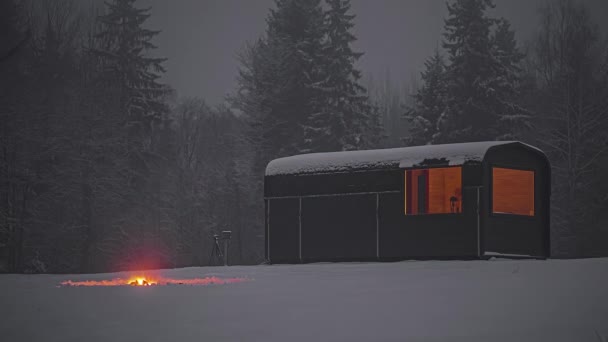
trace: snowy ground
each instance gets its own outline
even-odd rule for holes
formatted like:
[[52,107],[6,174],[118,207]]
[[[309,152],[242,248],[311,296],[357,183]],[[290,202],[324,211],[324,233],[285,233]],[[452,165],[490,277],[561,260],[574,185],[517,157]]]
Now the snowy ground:
[[43,275],[0,275],[0,341],[300,341],[596,341],[608,338],[608,259],[582,260],[519,260],[328,264],[253,266],[248,267],[194,268],[160,271],[161,276],[177,278],[198,278],[210,276],[251,278],[249,282],[209,286],[105,287],[57,287],[64,280],[98,280],[129,276],[123,273],[73,276]]

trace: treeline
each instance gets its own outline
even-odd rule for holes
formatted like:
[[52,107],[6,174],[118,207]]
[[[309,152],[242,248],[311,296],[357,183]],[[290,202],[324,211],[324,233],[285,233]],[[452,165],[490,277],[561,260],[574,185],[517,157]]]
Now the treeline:
[[12,272],[89,272],[208,264],[213,232],[230,229],[234,232],[230,256],[233,263],[258,262],[263,255],[261,238],[251,228],[251,203],[258,199],[249,188],[250,146],[241,138],[246,129],[243,121],[226,108],[211,108],[198,98],[175,101],[175,93],[158,79],[164,72],[163,59],[154,57],[154,38],[159,32],[144,27],[151,11],[137,8],[134,0],[113,0],[99,7],[87,8],[79,1],[1,1],[1,5],[0,115],[1,132],[0,187],[0,269]]
[[229,254],[231,263],[258,263],[264,261],[263,172],[268,160],[295,153],[378,147],[382,138],[379,116],[360,82],[361,74],[353,65],[362,54],[351,51],[353,18],[348,1],[280,0],[269,15],[267,33],[243,52],[237,90],[229,100],[230,106],[209,107],[201,98],[178,99],[173,89],[161,82],[165,59],[155,57],[154,37],[160,32],[145,27],[152,10],[138,8],[133,0],[112,0],[89,8],[75,0],[51,1],[3,1],[1,7],[4,57],[0,62],[2,145],[0,203],[0,269],[12,272],[87,272],[197,265],[206,265],[211,261],[212,235],[226,229],[234,231]]
[[410,124],[410,135],[404,140],[413,145],[490,140],[521,140],[541,148],[547,153],[552,165],[552,195],[551,218],[553,256],[591,256],[608,254],[608,214],[608,183],[606,176],[608,168],[608,44],[584,6],[571,0],[547,1],[540,10],[538,36],[521,51],[508,21],[503,18],[492,18],[486,12],[495,5],[489,0],[455,0],[448,4],[448,17],[445,21],[442,50],[438,50],[426,61],[424,70],[421,75],[422,83],[414,97],[415,102],[407,111],[405,118]]
[[[134,0],[116,0],[90,5],[75,0],[31,1],[0,1],[0,133],[0,272],[90,272],[209,264],[213,233],[228,229],[233,231],[229,260],[241,264],[262,262],[264,257],[263,172],[269,160],[298,153],[362,149],[402,145],[519,138],[545,149],[553,165],[552,225],[554,254],[568,256],[606,254],[608,192],[607,123],[608,55],[605,42],[584,8],[568,0],[551,1],[541,12],[539,37],[522,52],[507,21],[487,16],[490,0],[456,0],[449,2],[443,44],[428,60],[415,96],[409,99],[391,85],[390,77],[366,90],[356,63],[363,53],[352,50],[354,17],[348,0],[278,0],[266,19],[266,32],[240,53],[237,87],[224,106],[210,107],[200,98],[181,99],[168,85],[161,83],[165,59],[155,56],[154,38],[159,32],[145,27],[152,10],[138,8]],[[398,139],[406,126],[411,129],[403,141]],[[404,120],[397,120],[408,104]]]
[[231,100],[234,107],[246,114],[252,129],[251,135],[256,145],[256,163],[263,168],[269,160],[297,153],[350,150],[377,147],[382,141],[382,129],[377,108],[373,106],[361,81],[361,72],[353,65],[363,54],[352,50],[351,45],[356,39],[351,32],[354,16],[350,12],[350,1],[336,0],[277,0],[267,19],[268,26],[265,34],[242,53],[237,92]]

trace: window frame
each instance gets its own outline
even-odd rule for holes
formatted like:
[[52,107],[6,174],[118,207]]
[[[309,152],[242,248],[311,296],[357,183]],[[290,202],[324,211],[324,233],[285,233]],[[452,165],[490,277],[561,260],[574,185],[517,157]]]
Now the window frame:
[[[488,186],[489,192],[488,191],[489,215],[492,217],[504,217],[526,219],[534,219],[538,217],[536,188],[537,182],[537,170],[533,168],[529,168],[520,166],[513,166],[505,164],[497,163],[493,163],[489,165],[489,182]],[[495,168],[499,168],[515,170],[520,171],[529,171],[533,173],[533,180],[534,182],[533,193],[534,215],[523,215],[519,214],[507,213],[494,212],[493,204],[494,188],[494,182],[493,169]]]
[[[442,166],[420,167],[414,167],[406,168],[402,169],[403,173],[402,174],[401,198],[402,206],[401,206],[403,210],[402,215],[406,217],[414,217],[437,216],[464,216],[465,211],[464,190],[463,186],[464,182],[464,170],[463,165],[451,165],[449,166]],[[461,201],[460,212],[454,213],[426,213],[408,214],[406,206],[407,204],[406,199],[407,195],[406,182],[406,173],[412,171],[419,170],[442,169],[446,169],[449,168],[460,168],[460,179],[461,197]]]

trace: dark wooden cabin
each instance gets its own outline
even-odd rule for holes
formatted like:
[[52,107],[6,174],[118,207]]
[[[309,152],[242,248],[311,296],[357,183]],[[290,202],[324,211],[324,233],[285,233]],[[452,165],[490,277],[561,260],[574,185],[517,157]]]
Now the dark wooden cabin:
[[266,259],[272,263],[290,263],[324,261],[351,261],[417,259],[485,258],[495,255],[510,255],[549,258],[550,165],[544,153],[535,147],[516,141],[493,141],[372,150],[306,154],[277,159],[268,164],[265,175]]

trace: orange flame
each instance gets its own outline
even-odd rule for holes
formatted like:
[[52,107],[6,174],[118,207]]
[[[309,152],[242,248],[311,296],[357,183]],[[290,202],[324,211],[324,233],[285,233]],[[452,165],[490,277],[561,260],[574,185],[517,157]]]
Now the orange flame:
[[127,283],[132,286],[148,286],[157,285],[158,283],[157,281],[149,278],[143,277],[136,277],[129,279]]
[[147,286],[166,285],[217,285],[239,283],[250,280],[246,278],[221,278],[213,276],[211,277],[187,279],[176,279],[157,277],[159,278],[154,278],[143,276],[134,276],[127,279],[117,278],[110,280],[104,280],[96,281],[92,280],[82,281],[73,281],[69,280],[61,282],[61,285],[66,286],[139,286],[143,287]]

